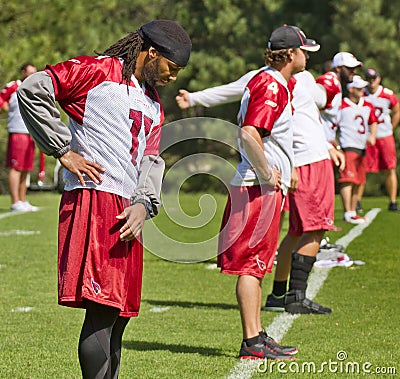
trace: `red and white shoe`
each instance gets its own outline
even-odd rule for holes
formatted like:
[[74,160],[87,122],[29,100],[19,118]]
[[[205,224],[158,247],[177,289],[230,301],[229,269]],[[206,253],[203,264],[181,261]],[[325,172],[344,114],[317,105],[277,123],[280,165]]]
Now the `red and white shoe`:
[[360,216],[356,214],[354,215],[344,215],[344,221],[354,224],[360,224],[365,222],[368,220],[364,217]]

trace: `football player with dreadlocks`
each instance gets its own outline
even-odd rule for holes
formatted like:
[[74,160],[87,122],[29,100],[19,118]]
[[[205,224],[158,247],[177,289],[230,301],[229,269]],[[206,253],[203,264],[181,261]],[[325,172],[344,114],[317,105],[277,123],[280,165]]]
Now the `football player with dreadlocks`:
[[[45,70],[31,76],[19,89],[18,98],[22,116],[32,136],[42,151],[59,159],[65,170],[65,190],[62,196],[59,214],[58,258],[59,304],[71,307],[86,308],[86,313],[79,341],[79,358],[83,379],[117,378],[120,364],[122,334],[130,318],[138,315],[141,296],[143,253],[141,234],[145,218],[156,216],[160,205],[159,198],[164,162],[158,155],[163,118],[163,110],[155,86],[163,86],[176,79],[178,73],[188,62],[191,50],[191,42],[187,33],[178,23],[168,20],[156,20],[146,24],[115,43],[98,56],[79,56],[58,64],[46,66]],[[63,124],[56,106],[56,101],[69,116],[69,127]]]

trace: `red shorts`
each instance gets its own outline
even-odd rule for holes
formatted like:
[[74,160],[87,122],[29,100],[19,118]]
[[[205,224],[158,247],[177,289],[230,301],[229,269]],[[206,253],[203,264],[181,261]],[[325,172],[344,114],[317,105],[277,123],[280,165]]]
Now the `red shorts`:
[[143,248],[141,242],[137,239],[127,242],[121,242],[119,238],[119,230],[126,220],[116,220],[116,216],[124,210],[123,200],[120,196],[110,193],[86,189],[79,189],[71,191],[64,191],[61,201],[59,217],[58,298],[59,304],[64,306],[84,308],[84,298],[95,302],[120,309],[120,316],[125,317],[137,316],[139,311],[141,295],[143,263]]
[[282,207],[282,212],[289,212],[290,210],[289,191],[288,194],[284,197]]
[[333,230],[334,226],[334,199],[335,193],[334,174],[330,160],[326,159],[318,162],[296,168],[298,176],[298,188],[289,194],[290,209],[289,220],[289,234],[297,236],[301,236],[305,232],[321,230]]
[[8,144],[6,160],[6,167],[14,169],[18,171],[32,171],[34,168],[35,144],[32,138],[29,134],[15,133],[9,133]]
[[237,275],[249,275],[259,278],[263,278],[267,272],[271,273],[278,244],[280,217],[282,202],[282,195],[280,191],[271,190],[271,186],[231,186],[229,195],[223,218],[219,237],[218,256],[218,265],[223,273]]
[[376,173],[383,170],[387,170],[396,168],[397,162],[396,154],[395,141],[393,135],[384,138],[376,139],[376,144],[373,146],[367,144],[366,153],[366,168],[367,172]]
[[346,151],[345,153],[346,166],[344,170],[340,172],[340,176],[338,182],[341,183],[352,183],[356,185],[366,184],[366,165],[365,160],[366,162],[365,156],[359,154],[355,152],[350,151]]

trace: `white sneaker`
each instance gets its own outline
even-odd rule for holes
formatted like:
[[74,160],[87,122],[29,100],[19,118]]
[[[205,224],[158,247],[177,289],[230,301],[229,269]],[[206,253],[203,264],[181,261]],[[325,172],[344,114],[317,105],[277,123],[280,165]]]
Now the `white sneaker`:
[[352,216],[344,217],[344,220],[347,222],[354,224],[360,224],[365,222],[368,220],[364,217],[362,217],[358,215],[354,215]]
[[27,211],[26,207],[24,203],[25,202],[19,201],[16,203],[11,205],[11,208],[10,208],[12,212],[27,212]]
[[39,211],[39,207],[31,205],[28,201],[24,201],[26,202],[22,202],[23,206],[25,207],[25,211],[28,212],[35,212]]

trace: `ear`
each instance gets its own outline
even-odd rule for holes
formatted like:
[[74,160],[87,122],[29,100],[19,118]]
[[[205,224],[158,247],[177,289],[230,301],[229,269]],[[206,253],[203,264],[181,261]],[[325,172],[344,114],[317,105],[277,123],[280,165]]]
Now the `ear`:
[[158,51],[153,47],[151,45],[148,51],[148,55],[150,59],[154,59],[158,57],[159,54]]
[[293,48],[289,48],[291,49],[288,49],[288,55],[289,61],[293,61],[294,57],[294,56],[296,53],[294,49]]

